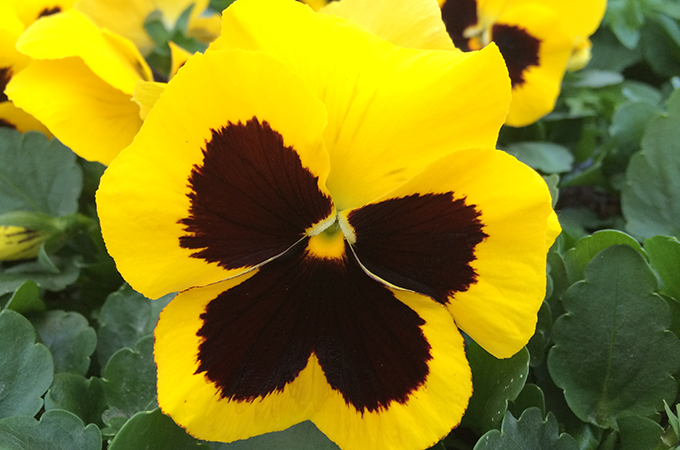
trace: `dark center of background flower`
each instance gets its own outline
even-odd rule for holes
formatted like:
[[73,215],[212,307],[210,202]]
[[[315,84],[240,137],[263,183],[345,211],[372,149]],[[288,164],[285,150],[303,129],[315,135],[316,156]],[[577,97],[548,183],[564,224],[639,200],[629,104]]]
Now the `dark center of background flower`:
[[45,8],[39,13],[38,18],[55,14],[61,12],[62,10],[60,6],[55,6],[51,8]]
[[4,68],[0,68],[0,102],[8,101],[8,98],[4,92],[4,91],[12,76],[12,72],[11,68],[7,67],[2,67]]
[[477,0],[448,0],[441,6],[442,18],[446,26],[447,31],[455,46],[459,49],[465,51],[469,51],[468,40],[464,35],[464,30],[473,25],[477,24],[478,20],[477,11]]
[[524,82],[524,71],[530,67],[539,65],[539,53],[541,41],[531,35],[524,29],[520,27],[501,24],[495,24],[492,28],[492,40],[496,43],[506,62],[513,88],[516,86],[521,86]]

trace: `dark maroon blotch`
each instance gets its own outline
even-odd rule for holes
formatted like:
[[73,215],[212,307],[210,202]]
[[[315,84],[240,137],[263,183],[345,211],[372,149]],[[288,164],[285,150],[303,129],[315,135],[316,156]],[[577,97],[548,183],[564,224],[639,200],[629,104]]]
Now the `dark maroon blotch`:
[[38,18],[56,14],[62,11],[62,10],[60,6],[54,6],[56,7],[49,8],[45,8],[39,13]]
[[524,75],[524,71],[531,66],[538,66],[540,62],[539,55],[541,41],[531,35],[524,29],[520,27],[501,24],[495,24],[492,28],[492,39],[497,45],[505,60],[511,81],[513,87],[520,86],[525,82]]
[[468,39],[463,36],[465,29],[473,25],[477,24],[478,20],[477,11],[477,0],[448,0],[441,6],[442,18],[446,26],[447,31],[455,46],[459,49],[465,51],[469,51],[468,43]]
[[8,98],[4,91],[12,76],[12,72],[11,68],[7,67],[2,67],[4,68],[0,68],[0,102],[8,101]]
[[263,266],[254,276],[220,295],[209,303],[202,317],[204,324],[197,334],[204,339],[199,348],[197,373],[203,373],[218,389],[221,397],[236,401],[254,401],[276,391],[282,391],[287,384],[292,382],[306,366],[311,355],[315,354],[330,386],[341,393],[345,401],[360,413],[388,408],[392,402],[405,403],[412,392],[424,383],[429,372],[430,347],[420,328],[425,322],[416,313],[395,297],[391,291],[365,274],[351,256],[345,259],[320,259],[305,253],[306,240],[285,255]]
[[255,266],[284,252],[303,237],[306,229],[330,215],[332,208],[331,200],[319,190],[317,177],[303,167],[300,158],[293,148],[284,145],[283,137],[266,123],[254,118],[244,123],[230,124],[218,130],[213,130],[211,139],[205,143],[203,164],[194,166],[189,181],[191,206],[189,217],[178,221],[185,226],[186,235],[180,238],[180,247],[195,250],[193,257],[216,263],[227,269]]
[[465,199],[455,199],[452,192],[440,194],[417,194],[401,198],[396,198],[365,206],[350,213],[348,219],[356,234],[356,242],[352,245],[358,259],[368,271],[396,286],[426,295],[441,303],[447,303],[450,296],[468,289],[476,280],[476,274],[470,263],[475,260],[475,246],[486,238],[480,216],[475,206],[466,204]]

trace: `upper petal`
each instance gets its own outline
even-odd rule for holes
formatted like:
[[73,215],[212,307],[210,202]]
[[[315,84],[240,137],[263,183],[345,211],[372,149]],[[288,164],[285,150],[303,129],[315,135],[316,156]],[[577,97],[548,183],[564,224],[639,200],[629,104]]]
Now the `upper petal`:
[[264,51],[280,60],[302,77],[327,108],[330,120],[324,136],[332,163],[327,186],[340,209],[360,206],[404,182],[431,161],[458,148],[494,146],[499,128],[505,118],[509,95],[507,73],[501,56],[494,47],[467,54],[455,51],[416,50],[397,47],[381,39],[350,21],[326,14],[316,14],[307,7],[293,1],[267,0],[261,1],[239,0],[223,13],[223,35],[213,47],[241,48]]
[[342,0],[329,3],[318,12],[332,14],[346,18],[364,27],[370,31],[393,44],[403,47],[418,49],[430,49],[451,50],[455,49],[442,20],[441,13],[436,0]]
[[276,61],[260,52],[229,51],[194,56],[171,81],[149,114],[133,144],[119,155],[103,176],[97,196],[98,211],[107,248],[116,261],[120,272],[136,290],[154,298],[167,293],[216,282],[248,270],[278,255],[303,237],[307,228],[331,214],[332,206],[323,186],[328,172],[328,161],[321,138],[326,119],[324,107],[297,77]]
[[101,30],[75,9],[69,11],[44,18],[32,25],[22,34],[17,43],[17,50],[34,59],[58,59],[70,57],[78,57],[100,78],[115,88],[131,96],[136,82],[141,79],[152,80],[151,70],[131,42],[120,36],[105,30]]
[[[557,231],[549,192],[542,178],[527,166],[501,151],[485,149],[474,149],[455,152],[431,164],[415,177],[385,196],[382,202],[411,196],[450,193],[450,199],[464,199],[465,208],[447,210],[434,202],[420,202],[425,211],[416,217],[423,219],[417,228],[405,227],[402,232],[395,226],[391,233],[378,242],[400,256],[390,261],[371,260],[383,271],[377,273],[399,287],[400,279],[411,279],[437,289],[449,288],[448,307],[459,327],[496,357],[509,357],[522,348],[533,334],[538,311],[545,294],[546,245],[555,239]],[[461,288],[462,273],[453,273],[430,281],[428,272],[419,269],[431,267],[435,273],[443,268],[452,270],[458,257],[474,272],[470,282]],[[362,251],[360,247],[361,224],[357,223],[357,253],[361,259]],[[403,224],[405,219],[397,215],[381,219]],[[408,234],[417,230],[423,242],[421,252],[415,244],[418,236]],[[477,214],[474,221],[466,219],[466,214],[471,207]],[[463,244],[471,238],[472,256]],[[434,244],[441,245],[441,250],[431,250]],[[459,227],[466,220],[469,228]],[[389,271],[395,272],[398,277],[390,277]],[[448,237],[446,221],[450,221]],[[479,240],[480,231],[486,236]],[[415,291],[412,286],[402,286]]]

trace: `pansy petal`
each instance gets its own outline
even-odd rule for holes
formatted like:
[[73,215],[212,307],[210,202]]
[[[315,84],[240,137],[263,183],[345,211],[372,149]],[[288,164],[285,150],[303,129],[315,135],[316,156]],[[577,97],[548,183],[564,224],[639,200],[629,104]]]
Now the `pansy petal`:
[[171,41],[168,43],[171,51],[171,61],[170,78],[172,78],[177,72],[186,62],[193,54],[186,50]]
[[138,104],[140,108],[139,114],[141,119],[145,120],[149,112],[158,100],[164,91],[167,84],[165,83],[140,80],[137,82],[132,100]]
[[74,56],[81,58],[94,74],[115,88],[132,96],[136,81],[143,79],[149,80],[152,78],[150,69],[132,43],[110,32],[101,30],[76,10],[70,10],[64,13],[44,18],[34,24],[22,34],[17,43],[17,50],[34,59],[60,59]]
[[404,182],[431,161],[458,148],[494,146],[500,126],[505,118],[509,92],[505,65],[495,46],[489,46],[482,51],[467,53],[451,51],[418,50],[396,47],[349,21],[327,14],[316,14],[303,5],[292,1],[264,0],[260,2],[236,2],[223,13],[223,36],[212,47],[240,48],[263,51],[274,56],[300,75],[328,108],[329,122],[324,137],[331,159],[328,187],[339,209],[360,206]]
[[[502,358],[511,356],[525,345],[533,333],[539,308],[545,293],[546,243],[555,239],[557,231],[549,191],[541,177],[527,166],[501,151],[485,149],[474,149],[455,152],[433,163],[411,180],[386,196],[382,201],[405,198],[416,194],[423,196],[449,193],[454,201],[462,199],[467,208],[460,209],[459,220],[465,219],[469,207],[479,214],[477,218],[486,237],[474,244],[472,260],[467,263],[474,272],[471,283],[462,289],[452,289],[447,305],[459,327],[494,356]],[[458,256],[435,251],[433,255],[418,252],[416,247],[402,245],[401,240],[415,237],[403,236],[393,229],[391,239],[377,240],[380,245],[404,249],[414,261],[436,270],[440,259],[446,262]],[[419,230],[425,243],[437,237],[438,228],[443,222],[432,212],[425,211],[419,216],[430,221],[408,231]],[[457,230],[464,235],[478,236],[477,226]],[[361,229],[357,224],[357,253],[361,261],[360,243]],[[402,269],[401,277],[414,276],[402,270],[413,268],[406,265],[395,269]],[[381,220],[406,221],[403,217],[385,218]],[[458,280],[459,273],[444,279]],[[452,235],[454,245],[460,237]],[[421,275],[427,283],[428,273]],[[428,236],[428,226],[434,231]],[[424,245],[423,249],[430,250],[430,245]]]
[[139,114],[139,106],[130,100],[130,96],[113,88],[91,72],[83,62],[75,57],[61,60],[49,61],[35,61],[28,67],[12,78],[6,90],[8,97],[19,107],[38,119],[66,145],[83,158],[109,164],[121,149],[129,145],[142,123]]
[[8,3],[12,5],[20,19],[24,24],[25,26],[29,26],[40,18],[66,11],[72,8],[76,0],[9,0]]
[[509,9],[500,16],[497,23],[492,27],[492,38],[499,47],[506,60],[513,83],[512,100],[506,123],[511,126],[526,126],[552,111],[560,90],[561,84],[571,52],[573,41],[561,27],[558,16],[548,9],[537,5],[527,5],[522,7]]
[[0,102],[0,127],[6,127],[18,130],[23,133],[30,131],[38,131],[43,133],[52,138],[52,135],[43,124],[29,114],[18,108],[11,102],[7,101],[5,102]]
[[235,51],[193,56],[167,87],[156,105],[151,111],[134,143],[119,155],[103,176],[97,196],[98,210],[107,247],[116,260],[120,272],[135,289],[152,298],[191,287],[213,283],[246,271],[278,255],[303,237],[308,228],[331,215],[332,206],[323,186],[328,170],[328,160],[321,138],[326,121],[325,108],[296,76],[275,60],[261,53]]
[[590,36],[596,31],[605,13],[607,2],[606,0],[573,0],[569,1],[557,0],[543,0],[541,3],[554,11],[560,19],[560,23],[565,31],[572,36]]
[[24,26],[15,13],[7,4],[0,4],[0,101],[3,101],[3,94],[4,88],[13,74],[18,72],[30,63],[30,58],[20,53],[16,49],[16,41],[24,30]]
[[455,48],[442,21],[440,9],[435,1],[409,0],[343,0],[330,3],[318,12],[332,14],[351,20],[393,44],[406,48],[451,50]]
[[441,439],[459,422],[471,393],[470,372],[463,352],[463,342],[447,309],[426,298],[411,293],[395,293],[366,276],[354,262],[335,259],[318,259],[297,249],[261,268],[258,272],[208,287],[189,290],[178,295],[163,312],[155,333],[160,408],[195,436],[208,440],[231,441],[285,428],[304,420],[312,420],[326,435],[344,449],[385,448],[426,448]]

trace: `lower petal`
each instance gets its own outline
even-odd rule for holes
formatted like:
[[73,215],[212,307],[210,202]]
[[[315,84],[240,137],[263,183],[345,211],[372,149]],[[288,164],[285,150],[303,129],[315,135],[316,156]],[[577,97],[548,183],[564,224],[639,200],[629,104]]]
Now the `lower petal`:
[[305,420],[312,420],[328,437],[344,449],[387,448],[426,448],[441,439],[460,421],[471,393],[471,377],[463,349],[463,340],[446,308],[425,297],[409,293],[395,293],[366,276],[351,260],[321,259],[298,250],[267,264],[254,273],[208,287],[192,289],[178,295],[163,312],[155,333],[160,407],[188,431],[201,439],[231,441],[285,428]]

